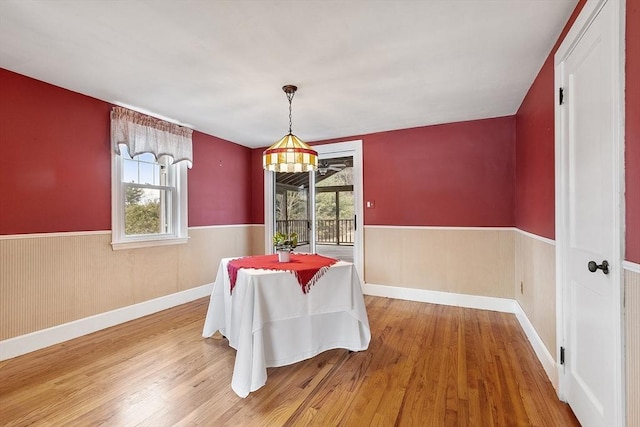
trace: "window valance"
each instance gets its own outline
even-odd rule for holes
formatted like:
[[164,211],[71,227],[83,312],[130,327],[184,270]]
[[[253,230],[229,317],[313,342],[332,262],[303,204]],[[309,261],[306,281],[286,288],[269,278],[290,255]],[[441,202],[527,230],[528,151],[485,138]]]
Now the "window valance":
[[144,153],[152,153],[157,158],[164,156],[169,156],[173,162],[187,161],[187,165],[190,169],[193,161],[192,146],[192,129],[184,127],[152,117],[121,107],[113,107],[111,114],[111,138],[113,149],[120,155],[120,144],[126,145],[131,157]]

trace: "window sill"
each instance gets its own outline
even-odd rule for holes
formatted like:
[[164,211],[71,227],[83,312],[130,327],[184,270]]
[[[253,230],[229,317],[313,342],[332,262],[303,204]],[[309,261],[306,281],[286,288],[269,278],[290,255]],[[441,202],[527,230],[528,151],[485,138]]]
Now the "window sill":
[[154,239],[144,239],[131,241],[111,242],[112,248],[114,250],[120,250],[140,248],[151,247],[185,244],[188,242],[189,237],[185,237],[181,238],[176,238]]

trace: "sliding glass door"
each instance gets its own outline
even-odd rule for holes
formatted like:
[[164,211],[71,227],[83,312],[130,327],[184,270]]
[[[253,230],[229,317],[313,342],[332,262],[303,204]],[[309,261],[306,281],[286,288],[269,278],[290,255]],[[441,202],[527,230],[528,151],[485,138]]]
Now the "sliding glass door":
[[294,251],[301,253],[312,253],[311,247],[313,232],[311,215],[312,209],[312,198],[310,192],[310,179],[311,177],[309,173],[275,173],[275,205],[274,203],[275,232],[286,234],[296,233],[298,238],[298,245]]
[[265,248],[267,253],[273,253],[271,238],[275,232],[290,233],[295,232],[298,236],[298,247],[293,251],[301,253],[315,253],[355,263],[361,275],[363,266],[362,235],[362,164],[361,141],[315,146],[319,160],[318,168],[315,172],[305,173],[281,173],[265,172]]
[[319,167],[315,174],[315,206],[316,218],[315,223],[316,253],[346,261],[353,262],[354,258],[353,252],[355,232],[355,219],[353,181],[353,156],[346,157],[320,158]]

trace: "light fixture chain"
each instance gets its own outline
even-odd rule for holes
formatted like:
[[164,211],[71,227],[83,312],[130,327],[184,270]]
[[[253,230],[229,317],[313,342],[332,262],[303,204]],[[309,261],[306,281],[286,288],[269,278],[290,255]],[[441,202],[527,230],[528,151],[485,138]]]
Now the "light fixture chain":
[[294,94],[292,91],[291,93],[287,93],[287,97],[289,102],[289,134],[292,134],[292,101]]

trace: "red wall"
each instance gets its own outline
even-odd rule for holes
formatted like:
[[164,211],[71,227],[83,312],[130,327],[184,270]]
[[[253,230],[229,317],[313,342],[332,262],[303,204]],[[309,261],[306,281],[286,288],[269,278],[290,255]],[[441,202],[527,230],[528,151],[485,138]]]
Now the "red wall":
[[515,219],[517,228],[551,239],[555,239],[555,184],[554,147],[554,72],[553,55],[549,55],[518,111],[516,117],[516,176]]
[[626,115],[625,142],[626,149],[625,156],[626,180],[626,252],[625,259],[640,264],[640,23],[640,0],[627,0],[626,7]]
[[0,148],[0,234],[108,230],[111,222],[111,166],[109,154],[110,140],[109,104],[4,70],[0,69]]
[[514,117],[464,122],[372,134],[363,137],[364,191],[365,201],[375,200],[375,209],[366,208],[364,220],[367,225],[464,226],[514,226]]
[[190,226],[220,225],[233,224],[250,224],[251,184],[251,177],[247,172],[251,166],[251,149],[221,139],[198,132],[193,132],[194,167],[189,171],[188,184],[189,210],[188,214]]
[[[0,68],[0,146],[3,154],[0,158],[0,235],[12,234],[107,230],[111,229],[111,177],[109,112],[112,106],[108,103],[38,81]],[[250,161],[250,149],[194,131],[194,167],[189,172],[189,225],[243,224],[249,221],[251,182],[246,172]]]
[[264,174],[262,160],[262,155],[265,148],[261,148],[252,150],[251,159],[252,201],[251,199],[251,223],[256,224],[264,224]]
[[585,3],[585,0],[581,0],[568,21],[524,99],[516,115],[516,172],[515,221],[517,228],[551,239],[555,239],[554,136],[554,104],[555,100],[554,79],[554,61],[553,56]]
[[[365,208],[364,222],[368,225],[433,226],[514,226],[514,141],[515,121],[514,117],[498,118],[431,126],[341,138],[341,141],[363,139],[363,157],[364,199],[375,201],[375,209]],[[262,196],[254,195],[253,222],[263,222],[262,201]],[[252,168],[261,170],[261,154],[264,149],[255,149]],[[263,188],[262,174],[254,177],[254,188]]]

